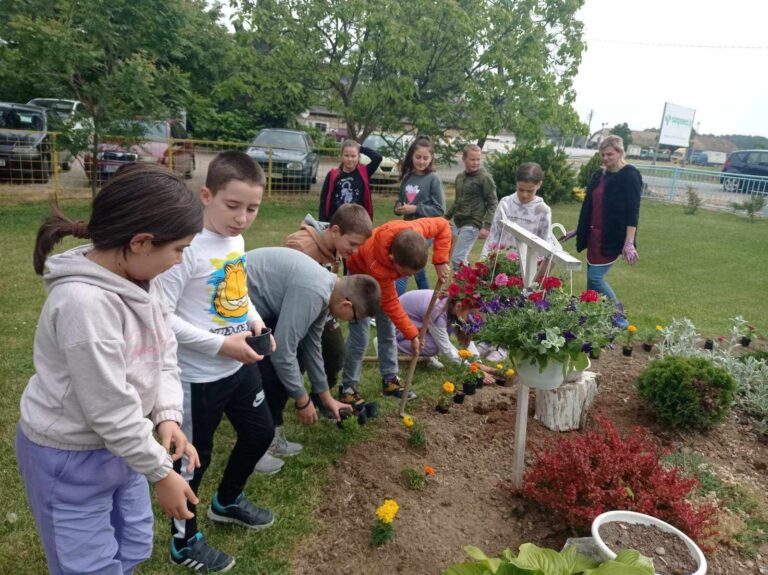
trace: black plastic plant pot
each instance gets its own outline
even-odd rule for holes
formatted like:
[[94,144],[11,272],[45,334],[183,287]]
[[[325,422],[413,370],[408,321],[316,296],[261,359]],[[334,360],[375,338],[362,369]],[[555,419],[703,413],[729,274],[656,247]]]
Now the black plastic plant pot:
[[357,413],[358,424],[362,426],[366,424],[368,419],[367,412],[364,408]]
[[449,413],[449,407],[447,406],[438,404],[437,406],[436,404],[435,410],[440,413],[446,414]]
[[714,346],[714,341],[710,339],[706,339],[704,345],[704,349],[707,350],[713,350]]
[[653,344],[651,343],[643,343],[642,346],[643,350],[647,352],[648,352],[652,351],[653,347]]
[[459,392],[453,396],[453,399],[454,403],[459,404],[463,404],[465,399],[465,393]]
[[747,347],[750,345],[751,341],[751,339],[747,337],[742,337],[741,340],[741,344],[743,347]]
[[368,418],[375,418],[379,416],[379,406],[378,402],[370,402],[365,404],[365,412]]
[[484,380],[482,377],[478,377],[476,381],[476,389],[479,390],[483,388],[484,386]]
[[253,335],[246,338],[247,344],[258,354],[264,356],[271,354],[271,329],[264,327],[260,335]]
[[628,357],[632,356],[633,347],[629,346],[623,346],[622,348],[622,352],[624,356]]
[[465,395],[474,395],[476,392],[476,384],[473,382],[464,382],[463,385],[463,390]]

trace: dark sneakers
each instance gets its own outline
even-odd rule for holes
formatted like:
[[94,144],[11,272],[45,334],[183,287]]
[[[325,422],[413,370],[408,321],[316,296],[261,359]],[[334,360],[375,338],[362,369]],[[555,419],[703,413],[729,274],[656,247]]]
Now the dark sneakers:
[[[382,391],[385,396],[392,396],[397,398],[401,398],[404,391],[404,389],[398,377],[394,376],[382,382]],[[408,401],[417,398],[416,393],[411,390],[408,394]]]
[[365,401],[358,393],[356,389],[352,388],[349,388],[340,392],[339,401],[352,406],[355,412],[359,412],[365,405]]
[[179,550],[176,549],[175,540],[171,540],[171,560],[173,564],[189,568],[198,573],[214,573],[227,572],[234,566],[235,562],[234,558],[210,546],[205,540],[201,533],[197,532],[195,536],[190,539],[186,542],[186,546]]
[[257,530],[265,529],[273,525],[274,521],[273,514],[268,510],[257,507],[241,493],[233,504],[222,506],[218,501],[218,494],[214,496],[211,506],[207,514],[209,519],[216,522],[238,524],[250,529]]

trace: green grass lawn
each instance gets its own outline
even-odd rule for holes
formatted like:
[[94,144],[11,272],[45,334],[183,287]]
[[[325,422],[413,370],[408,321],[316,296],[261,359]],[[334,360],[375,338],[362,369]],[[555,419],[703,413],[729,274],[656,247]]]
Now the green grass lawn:
[[[707,335],[725,334],[729,317],[741,314],[765,333],[768,329],[768,268],[768,221],[761,220],[751,224],[735,215],[702,211],[694,216],[685,216],[679,207],[644,201],[638,237],[639,263],[631,268],[619,261],[607,277],[627,309],[631,321],[640,325],[667,324],[672,318],[688,317]],[[45,572],[43,555],[26,502],[14,459],[13,440],[20,395],[33,370],[31,343],[44,296],[41,283],[32,270],[31,255],[37,226],[47,212],[46,202],[4,203],[0,207],[0,229],[6,270],[0,277],[3,311],[0,321],[2,337],[0,413],[0,531],[0,573],[36,574]],[[210,540],[238,558],[237,572],[257,574],[287,574],[289,557],[299,540],[314,529],[312,513],[322,499],[323,490],[343,488],[326,484],[326,469],[342,456],[345,446],[354,441],[363,441],[380,423],[355,436],[344,436],[328,421],[305,430],[290,422],[289,436],[306,444],[304,453],[290,461],[281,473],[271,478],[254,477],[248,484],[248,493],[255,501],[274,510],[277,520],[274,527],[262,533],[244,533],[236,528],[210,527],[206,519],[201,524]],[[247,249],[280,244],[285,235],[297,228],[304,214],[317,212],[317,199],[309,196],[266,200],[254,227],[246,235]],[[156,524],[156,548],[154,558],[139,572],[158,574],[177,572],[167,562],[168,522],[160,518]],[[202,488],[202,508],[207,507],[215,481],[221,476],[224,460],[217,455]],[[424,371],[417,378],[416,389],[422,397],[433,395],[440,376]],[[578,204],[554,207],[554,219],[569,228],[576,223]],[[364,396],[378,396],[378,371],[373,365],[365,370],[361,390]],[[393,197],[376,198],[376,224],[391,218]],[[217,454],[227,453],[234,440],[229,425],[223,425],[217,437]],[[67,201],[63,207],[70,217],[87,219],[88,205],[83,201]],[[573,274],[574,292],[585,288],[585,271]],[[395,406],[388,402],[385,411],[393,412]]]

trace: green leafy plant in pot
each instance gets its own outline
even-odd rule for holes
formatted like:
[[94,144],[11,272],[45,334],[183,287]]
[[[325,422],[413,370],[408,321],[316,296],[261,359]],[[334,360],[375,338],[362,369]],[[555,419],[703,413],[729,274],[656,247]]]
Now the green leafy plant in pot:
[[488,311],[484,325],[479,334],[479,340],[506,347],[522,384],[541,389],[553,389],[562,384],[567,371],[585,369],[588,363],[588,354],[609,344],[615,337],[617,316],[614,304],[593,290],[588,290],[577,296],[570,295],[562,289],[562,281],[556,277],[544,277],[537,288],[523,290],[519,295],[498,301],[498,306]]

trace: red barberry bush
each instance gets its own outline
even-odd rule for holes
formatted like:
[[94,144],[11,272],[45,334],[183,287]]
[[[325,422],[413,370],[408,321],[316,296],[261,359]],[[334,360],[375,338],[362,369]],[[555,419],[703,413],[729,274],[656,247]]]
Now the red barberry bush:
[[576,529],[588,528],[595,517],[608,510],[628,510],[644,513],[661,519],[679,528],[697,542],[703,542],[714,534],[716,505],[708,502],[692,503],[690,497],[698,485],[698,479],[686,477],[682,469],[664,466],[660,460],[665,454],[658,446],[649,432],[639,427],[623,438],[614,424],[602,416],[596,416],[596,427],[585,432],[561,436],[535,451],[535,461],[524,476],[523,495],[541,505]]

